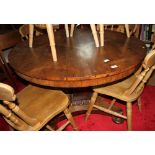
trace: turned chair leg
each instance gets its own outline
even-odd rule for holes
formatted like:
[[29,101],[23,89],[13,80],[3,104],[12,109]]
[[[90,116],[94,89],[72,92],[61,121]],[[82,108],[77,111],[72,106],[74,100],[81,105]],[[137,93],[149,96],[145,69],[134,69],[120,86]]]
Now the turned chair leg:
[[129,25],[130,24],[125,24],[126,33],[128,38],[130,38]]
[[90,24],[93,36],[95,41],[96,47],[99,47],[99,42],[98,38],[95,24]]
[[53,60],[54,61],[56,62],[57,61],[57,57],[55,45],[55,40],[54,35],[53,28],[52,24],[46,24],[47,30],[48,35],[51,49]]
[[100,26],[100,45],[103,46],[104,46],[104,25],[102,24],[98,25]]
[[93,106],[97,98],[98,94],[99,93],[93,92],[90,103],[88,106],[88,111],[87,109],[85,120],[87,120],[93,108]]
[[132,103],[131,102],[127,102],[127,122],[128,130],[131,131],[132,129]]
[[71,24],[70,37],[74,36],[73,35],[74,29],[75,24]]
[[65,24],[65,27],[66,37],[69,38],[69,33],[68,24]]
[[29,24],[29,47],[32,48],[33,44],[33,38],[34,28],[34,24]]
[[67,118],[70,122],[73,127],[73,129],[78,131],[78,129],[77,125],[76,125],[71,113],[70,112],[68,108],[67,107],[64,111],[64,113]]

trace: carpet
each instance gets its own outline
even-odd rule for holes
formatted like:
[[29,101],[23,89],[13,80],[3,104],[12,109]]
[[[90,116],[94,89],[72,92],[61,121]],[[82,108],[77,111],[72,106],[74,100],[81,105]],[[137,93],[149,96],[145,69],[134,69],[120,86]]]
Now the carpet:
[[[138,107],[136,103],[133,104],[133,130],[136,131],[154,131],[155,129],[155,86],[151,86],[147,85],[144,90],[142,94],[141,100],[142,102],[142,112],[139,112]],[[106,116],[101,114],[91,114],[88,120],[86,121],[84,120],[85,116],[85,114],[79,114],[81,115],[74,116],[75,121],[78,126],[80,131],[126,131],[127,129],[127,125],[125,120],[122,124],[115,124],[110,116]],[[11,129],[10,128],[1,115],[0,117],[0,131],[8,131]],[[20,90],[24,88],[26,84],[20,79],[17,79],[17,90]],[[116,101],[116,105],[117,105],[123,109],[124,112],[126,106],[122,103],[123,104],[118,104]],[[57,123],[57,125],[58,127],[67,120],[64,120]],[[66,129],[67,131],[71,131],[73,130],[71,126],[69,125]]]

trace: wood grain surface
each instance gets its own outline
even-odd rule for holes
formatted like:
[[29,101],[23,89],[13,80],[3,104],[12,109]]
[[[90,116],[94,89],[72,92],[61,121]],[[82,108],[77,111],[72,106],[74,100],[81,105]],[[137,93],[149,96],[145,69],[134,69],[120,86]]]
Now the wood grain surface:
[[[62,30],[55,32],[55,38],[58,61],[57,62],[53,62],[47,35],[41,36],[34,39],[34,44],[33,48],[29,48],[28,41],[22,42],[11,51],[9,55],[9,61],[11,66],[13,67],[17,74],[26,80],[34,83],[46,86],[59,87],[69,88],[94,86],[102,84],[106,84],[123,78],[129,75],[135,71],[144,58],[146,54],[146,48],[144,43],[135,37],[127,38],[125,34],[117,32],[111,31],[105,31],[104,35],[104,47],[96,48],[91,31],[90,29],[77,29],[74,33],[74,37],[70,38],[66,38],[64,31]],[[104,62],[108,59],[111,61]]]

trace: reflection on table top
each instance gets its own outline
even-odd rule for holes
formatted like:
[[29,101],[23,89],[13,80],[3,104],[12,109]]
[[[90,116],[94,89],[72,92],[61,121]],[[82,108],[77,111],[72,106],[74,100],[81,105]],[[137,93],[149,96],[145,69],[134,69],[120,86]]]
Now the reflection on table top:
[[146,48],[144,43],[135,37],[127,38],[126,35],[118,32],[109,31],[105,31],[105,46],[97,48],[96,49],[92,34],[90,30],[79,30],[77,29],[74,34],[73,38],[65,38],[65,32],[59,31],[56,32],[55,36],[58,61],[53,63],[48,39],[46,35],[34,39],[34,44],[33,48],[28,48],[28,41],[22,42],[11,51],[9,55],[9,61],[11,65],[15,70],[17,74],[26,80],[35,83],[42,85],[48,86],[59,87],[82,87],[93,86],[107,83],[115,81],[123,78],[129,75],[135,71],[143,59],[146,53]]

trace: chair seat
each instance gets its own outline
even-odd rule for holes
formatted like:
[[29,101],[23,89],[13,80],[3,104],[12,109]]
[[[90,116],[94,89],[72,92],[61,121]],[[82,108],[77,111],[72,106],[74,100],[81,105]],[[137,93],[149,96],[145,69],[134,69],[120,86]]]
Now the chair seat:
[[17,99],[19,106],[20,109],[26,114],[30,117],[33,118],[37,119],[41,124],[46,124],[48,121],[59,113],[63,111],[68,105],[68,97],[61,91],[35,87],[35,86],[30,85],[24,89],[17,94]]
[[93,89],[94,91],[98,93],[103,94],[114,97],[115,98],[128,102],[130,102],[136,100],[138,95],[140,95],[140,92],[137,94],[134,93],[128,96],[129,95],[124,94],[124,92],[130,88],[136,79],[136,75],[135,74],[131,76],[125,80],[118,82],[118,83],[103,87],[101,87]]

